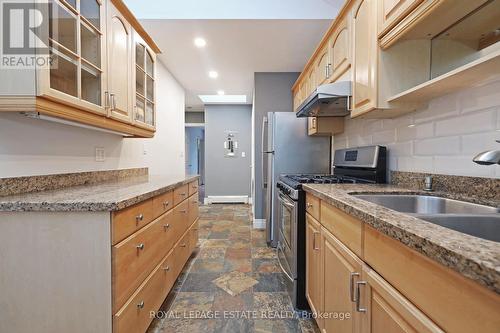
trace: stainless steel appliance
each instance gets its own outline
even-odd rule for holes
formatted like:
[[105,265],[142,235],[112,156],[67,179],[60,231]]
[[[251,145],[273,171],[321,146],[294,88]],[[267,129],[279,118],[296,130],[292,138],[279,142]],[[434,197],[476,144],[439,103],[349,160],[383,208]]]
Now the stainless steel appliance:
[[313,92],[299,107],[297,113],[297,117],[311,117],[334,116],[347,116],[350,112],[351,86],[351,81],[339,81],[333,83],[325,84],[318,86]]
[[307,135],[307,118],[297,118],[294,112],[271,112],[263,119],[262,138],[263,153],[261,166],[265,201],[267,240],[268,244],[273,247],[277,247],[278,237],[278,198],[276,184],[281,174],[292,173],[330,173],[330,137],[312,137]]
[[287,286],[294,305],[298,309],[307,309],[308,307],[305,295],[306,274],[305,269],[306,253],[305,245],[306,241],[305,216],[305,193],[302,189],[302,184],[309,183],[333,184],[338,183],[364,183],[373,184],[386,182],[386,148],[379,146],[372,146],[349,149],[335,150],[333,174],[314,175],[281,175],[277,184],[279,203],[278,215],[279,237],[277,248],[279,264],[287,278]]

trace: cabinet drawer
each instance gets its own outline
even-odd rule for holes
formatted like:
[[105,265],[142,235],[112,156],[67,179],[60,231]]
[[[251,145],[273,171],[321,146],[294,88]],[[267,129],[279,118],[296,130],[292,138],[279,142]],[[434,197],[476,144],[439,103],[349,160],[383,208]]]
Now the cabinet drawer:
[[196,247],[198,243],[199,237],[199,222],[197,221],[191,226],[190,231],[190,251],[192,252]]
[[174,190],[174,196],[173,200],[174,202],[174,206],[178,205],[180,203],[184,200],[188,198],[188,184],[186,184]]
[[167,192],[153,198],[153,207],[154,217],[156,218],[163,214],[164,213],[172,209],[174,205],[173,198],[174,195],[172,190]]
[[169,213],[158,219],[117,245],[113,246],[112,253],[113,298],[113,313],[119,309],[133,293],[165,255],[172,246],[165,243],[165,240],[168,236],[170,229],[165,227],[169,222],[171,213]]
[[179,275],[191,254],[190,238],[191,238],[190,232],[188,230],[183,236],[181,240],[179,241],[174,249],[174,261],[175,275],[177,276]]
[[306,211],[313,217],[317,220],[320,220],[320,199],[308,193],[306,193]]
[[362,237],[363,223],[357,219],[356,219],[340,210],[324,202],[321,202],[321,224],[330,232],[349,248],[353,252],[360,257],[362,257]]
[[145,332],[153,319],[150,315],[150,311],[157,311],[160,307],[174,283],[176,279],[174,257],[174,251],[171,251],[161,263],[155,269],[123,307],[114,315],[113,322],[113,333],[128,333]]
[[184,232],[188,229],[189,225],[189,201],[187,200],[173,208],[173,213],[172,222],[174,230],[175,230],[175,234],[179,237],[184,234]]
[[456,272],[441,265],[370,227],[366,225],[364,247],[365,261],[380,275],[422,311],[446,332],[497,332],[500,325],[500,296],[493,292],[462,276]]
[[189,198],[189,202],[188,215],[189,216],[188,221],[189,225],[190,225],[198,218],[199,214],[199,205],[198,196],[194,195]]
[[112,224],[113,228],[112,233],[112,243],[115,244],[121,241],[149,223],[153,220],[153,203],[151,198],[135,205],[119,211],[112,213]]
[[195,181],[191,182],[190,182],[188,186],[189,186],[188,192],[190,197],[193,194],[198,192],[198,180]]

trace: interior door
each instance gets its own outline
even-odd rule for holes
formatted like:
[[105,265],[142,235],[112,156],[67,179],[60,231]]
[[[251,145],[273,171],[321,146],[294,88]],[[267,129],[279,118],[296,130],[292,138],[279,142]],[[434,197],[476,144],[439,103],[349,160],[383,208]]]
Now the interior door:
[[132,43],[131,26],[112,4],[108,1],[108,72],[109,116],[125,122],[132,122],[132,92],[132,60]]

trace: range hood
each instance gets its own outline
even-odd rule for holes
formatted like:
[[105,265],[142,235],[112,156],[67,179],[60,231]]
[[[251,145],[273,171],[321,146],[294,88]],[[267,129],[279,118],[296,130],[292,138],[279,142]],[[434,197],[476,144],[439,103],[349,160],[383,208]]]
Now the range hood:
[[342,81],[333,83],[321,85],[300,105],[296,114],[299,117],[340,117],[349,115],[350,111],[351,83],[350,81]]

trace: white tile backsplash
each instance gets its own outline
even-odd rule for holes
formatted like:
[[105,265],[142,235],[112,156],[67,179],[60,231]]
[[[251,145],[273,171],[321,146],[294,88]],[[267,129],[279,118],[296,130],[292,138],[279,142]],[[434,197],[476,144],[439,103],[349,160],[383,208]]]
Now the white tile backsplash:
[[346,119],[345,132],[334,137],[333,149],[345,148],[373,144],[379,144],[387,146],[389,150],[389,168],[393,170],[437,173],[470,176],[491,177],[500,178],[500,166],[481,166],[472,162],[472,158],[477,154],[485,150],[500,149],[500,145],[494,141],[500,138],[500,81],[496,81],[485,86],[472,88],[434,99],[424,108],[415,112],[392,119]]

